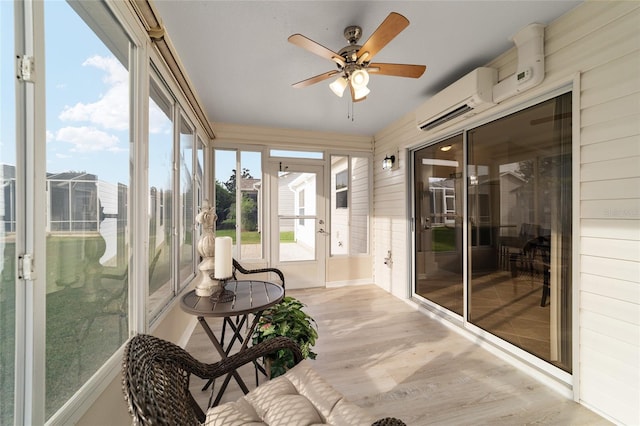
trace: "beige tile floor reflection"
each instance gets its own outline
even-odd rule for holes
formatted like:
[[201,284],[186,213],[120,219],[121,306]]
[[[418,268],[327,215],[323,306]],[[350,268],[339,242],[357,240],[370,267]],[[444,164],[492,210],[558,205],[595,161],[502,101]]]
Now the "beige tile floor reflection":
[[[517,277],[512,277],[510,271],[498,270],[475,275],[472,279],[471,292],[470,319],[472,323],[525,350],[547,361],[551,361],[550,346],[550,308],[548,300],[545,307],[540,306],[543,283],[541,273],[519,273]],[[428,299],[457,313],[462,313],[462,285],[456,275],[442,273],[419,281],[416,289],[417,293]]]
[[[306,311],[317,321],[319,337],[314,348],[319,356],[312,363],[314,369],[338,391],[377,418],[390,416],[400,418],[409,426],[458,425],[559,425],[602,426],[611,424],[571,399],[565,397],[437,321],[425,316],[403,301],[374,285],[298,290],[287,290],[287,294],[298,298],[307,305]],[[219,359],[202,328],[197,326],[186,348],[198,359],[209,363]],[[206,405],[210,393],[201,391],[203,380],[192,377],[192,392],[200,404]],[[233,401],[243,394],[233,380],[222,401]],[[254,369],[248,368],[240,372],[251,390],[255,387]],[[213,328],[219,327],[219,321],[210,321]]]

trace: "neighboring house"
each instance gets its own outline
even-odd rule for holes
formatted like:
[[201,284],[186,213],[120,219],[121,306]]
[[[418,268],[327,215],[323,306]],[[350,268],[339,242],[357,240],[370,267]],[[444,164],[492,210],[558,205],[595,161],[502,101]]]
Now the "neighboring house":
[[[289,190],[293,193],[293,213],[295,216],[316,215],[316,193],[315,189],[317,184],[315,174],[298,174],[288,185]],[[315,249],[315,239],[316,227],[315,220],[309,220],[302,217],[294,221],[294,241],[305,249],[310,250]]]

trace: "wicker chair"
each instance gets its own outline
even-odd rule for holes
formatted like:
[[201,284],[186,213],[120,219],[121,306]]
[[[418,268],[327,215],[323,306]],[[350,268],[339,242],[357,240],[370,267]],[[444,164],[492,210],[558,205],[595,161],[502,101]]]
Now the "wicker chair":
[[280,269],[274,268],[247,269],[242,266],[235,258],[232,261],[233,268],[232,266],[232,276],[234,280],[237,280],[237,276],[236,273],[239,272],[246,275],[252,274],[272,272],[276,274],[280,278],[283,289],[285,288],[285,280],[284,275]]
[[[270,268],[247,269],[240,264],[234,257],[232,260],[232,276],[233,280],[238,280],[238,273],[245,275],[267,273],[271,272],[276,274],[280,279],[283,290],[285,290],[285,278],[283,272],[276,268]],[[237,316],[233,318],[229,317],[224,317],[220,340],[223,346],[224,344],[227,327],[227,323],[234,328],[238,327],[244,316],[245,318],[245,327],[249,327],[248,315]],[[255,367],[255,382],[257,387],[259,380],[259,372],[264,373],[264,369],[261,368],[259,364],[254,362]],[[251,338],[253,336],[247,336],[247,338]]]
[[148,425],[198,425],[204,422],[205,414],[196,402],[189,390],[189,382],[191,373],[203,379],[214,379],[225,375],[245,364],[281,349],[289,349],[293,351],[296,364],[302,360],[302,355],[297,344],[288,338],[280,337],[265,341],[246,350],[213,364],[207,364],[199,362],[183,349],[172,343],[150,335],[138,334],[127,343],[124,353],[122,370],[123,376],[123,389],[127,403],[135,424]]
[[[293,350],[295,362],[299,363],[303,358],[298,345],[293,341],[283,336],[264,341],[228,358],[213,364],[207,364],[199,362],[183,349],[174,344],[150,335],[138,334],[129,340],[125,348],[122,367],[124,396],[135,425],[201,425],[205,420],[205,414],[196,402],[189,390],[190,374],[206,379],[214,379],[230,372],[247,363],[281,349]],[[404,426],[403,422],[394,418],[385,418],[374,422],[372,426]]]

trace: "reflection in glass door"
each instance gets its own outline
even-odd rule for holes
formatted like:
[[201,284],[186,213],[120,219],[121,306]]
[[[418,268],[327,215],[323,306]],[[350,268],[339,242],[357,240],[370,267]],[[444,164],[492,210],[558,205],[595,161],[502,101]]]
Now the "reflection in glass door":
[[325,206],[322,192],[323,184],[322,168],[307,166],[297,169],[292,165],[280,171],[275,171],[272,186],[272,200],[276,205],[274,209],[277,213],[272,219],[272,263],[285,272],[288,287],[298,288],[305,287],[324,286],[325,248],[329,233],[325,223]]
[[415,212],[415,268],[416,274],[415,293],[460,315],[463,315],[463,259],[462,250],[463,150],[462,135],[458,135],[433,145],[414,152]]
[[469,292],[470,296],[469,322],[566,371],[571,372],[572,341],[571,321],[572,183],[571,94],[568,93],[468,131],[469,172],[468,189],[468,206],[471,236]]

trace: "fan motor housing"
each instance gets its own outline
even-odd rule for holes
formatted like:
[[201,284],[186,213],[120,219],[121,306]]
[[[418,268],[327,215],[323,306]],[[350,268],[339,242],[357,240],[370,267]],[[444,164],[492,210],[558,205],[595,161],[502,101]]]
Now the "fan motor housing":
[[362,31],[361,27],[357,26],[353,25],[355,26],[349,26],[345,28],[344,32],[344,36],[350,44],[356,44],[361,37],[362,35]]

